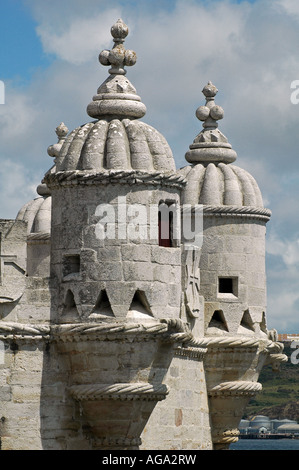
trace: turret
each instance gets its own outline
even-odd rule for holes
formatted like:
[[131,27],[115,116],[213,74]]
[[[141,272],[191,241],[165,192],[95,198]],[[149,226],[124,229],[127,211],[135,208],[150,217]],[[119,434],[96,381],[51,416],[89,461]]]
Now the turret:
[[68,134],[55,160],[56,169],[45,177],[52,192],[52,241],[51,272],[56,281],[57,289],[57,311],[59,322],[72,322],[106,318],[107,320],[138,316],[138,312],[153,318],[169,317],[178,319],[180,306],[180,239],[171,233],[165,235],[164,242],[159,235],[159,204],[165,203],[166,208],[171,206],[170,214],[179,213],[179,194],[183,184],[183,178],[177,176],[172,152],[165,139],[157,130],[138,119],[145,114],[146,109],[135,89],[126,77],[125,65],[133,65],[136,61],[136,54],[124,48],[123,41],[129,31],[120,19],[111,29],[115,44],[111,51],[103,51],[100,55],[100,63],[111,66],[109,78],[100,86],[87,109],[89,115],[96,120],[79,127]]
[[[200,280],[199,294],[204,297],[204,314],[202,330],[208,350],[204,360],[207,382],[214,449],[227,448],[238,436],[238,425],[248,401],[262,386],[257,382],[260,371],[266,360],[274,359],[267,349],[271,343],[272,352],[281,352],[281,345],[272,343],[274,333],[268,332],[266,324],[266,298],[265,243],[266,225],[271,215],[270,210],[264,208],[261,192],[254,178],[248,172],[233,164],[238,156],[226,137],[218,128],[218,121],[224,117],[224,110],[214,102],[218,89],[210,81],[202,90],[207,102],[196,110],[196,116],[203,124],[203,128],[194,140],[186,154],[186,160],[192,164],[178,171],[188,182],[182,196],[182,204],[201,205],[203,213],[203,239],[199,264]],[[279,354],[275,358],[285,360],[284,356]]]

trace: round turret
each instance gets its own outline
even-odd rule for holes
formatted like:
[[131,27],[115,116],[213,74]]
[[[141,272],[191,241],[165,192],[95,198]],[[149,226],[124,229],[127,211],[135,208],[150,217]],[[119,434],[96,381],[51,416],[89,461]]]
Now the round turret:
[[[57,285],[57,307],[52,310],[58,312],[60,322],[70,322],[124,319],[132,321],[136,318],[151,321],[166,315],[171,318],[179,318],[181,295],[179,287],[181,281],[180,240],[173,237],[173,213],[179,213],[180,192],[184,184],[184,178],[176,173],[174,158],[166,140],[156,129],[138,119],[145,115],[146,109],[134,87],[126,77],[125,66],[133,66],[136,61],[136,54],[123,46],[128,29],[121,19],[111,28],[114,45],[111,51],[102,51],[99,57],[101,65],[110,66],[108,79],[98,88],[97,93],[87,107],[87,112],[94,120],[67,133],[62,123],[57,129],[59,143],[49,147],[48,154],[54,158],[54,167],[45,176],[44,181],[51,190],[52,206],[51,237],[52,241],[51,274]],[[167,224],[166,237],[162,236],[165,226],[163,217],[157,208],[163,203],[166,208]]]
[[214,102],[217,89],[210,81],[203,91],[206,101],[205,105],[197,108],[196,117],[203,122],[203,129],[196,138],[186,154],[186,159],[193,164],[180,169],[178,173],[186,179],[187,184],[182,194],[182,204],[202,205],[203,215],[203,241],[200,262],[200,294],[205,298],[205,310],[204,329],[207,335],[230,335],[235,334],[250,335],[266,333],[265,315],[266,303],[265,250],[265,225],[272,213],[264,207],[261,192],[255,179],[246,171],[233,164],[237,157],[226,137],[219,131],[217,121],[223,118],[224,110]]

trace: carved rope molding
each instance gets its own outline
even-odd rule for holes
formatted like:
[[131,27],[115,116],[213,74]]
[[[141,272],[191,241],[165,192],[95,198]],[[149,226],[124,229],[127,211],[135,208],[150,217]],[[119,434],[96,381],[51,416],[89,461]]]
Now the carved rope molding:
[[233,348],[237,347],[252,348],[257,348],[260,344],[260,339],[256,338],[251,338],[235,336],[230,337],[205,337],[200,340],[201,346],[208,348]]
[[186,181],[184,177],[175,173],[169,173],[153,172],[133,170],[132,171],[118,170],[110,170],[98,172],[91,172],[76,170],[68,170],[46,175],[45,180],[46,184],[51,188],[62,186],[70,186],[86,184],[103,184],[105,185],[114,183],[139,184],[146,184],[172,186],[182,188],[186,185]]
[[82,401],[109,400],[132,401],[138,400],[147,401],[159,401],[164,400],[169,392],[169,388],[164,384],[133,383],[119,383],[115,384],[101,384],[79,385],[74,385],[69,388],[71,395],[76,399]]
[[105,323],[101,324],[93,323],[82,323],[80,324],[74,324],[56,325],[52,327],[52,333],[56,340],[65,342],[70,341],[74,342],[83,340],[106,339],[116,339],[119,335],[123,336],[127,335],[142,334],[150,334],[159,335],[167,333],[168,329],[167,326],[159,323],[148,324],[130,323],[110,323],[112,324]]
[[219,396],[224,398],[228,396],[235,396],[254,395],[258,392],[262,390],[262,386],[259,382],[241,381],[233,381],[229,382],[224,382],[217,385],[208,390],[208,395],[211,397]]
[[51,329],[49,325],[29,325],[11,322],[0,322],[0,340],[27,340],[29,341],[50,340],[51,336]]
[[136,323],[90,323],[51,325],[37,325],[22,324],[15,322],[0,322],[0,339],[33,339],[40,339],[64,341],[73,341],[101,339],[111,339],[113,340],[119,336],[123,337],[126,335],[142,334],[147,335],[161,335],[165,341],[176,342],[185,342],[193,338],[192,333],[188,330],[188,326],[177,320],[162,320],[164,321],[146,324]]
[[204,216],[219,216],[217,217],[226,216],[242,217],[253,218],[268,221],[272,214],[270,210],[262,207],[244,206],[228,206],[224,205],[220,206],[214,206],[204,205],[203,210]]
[[232,430],[227,430],[223,432],[219,432],[215,431],[212,434],[213,443],[216,444],[223,444],[228,445],[232,443],[236,442],[239,440],[238,436],[240,435],[240,431],[237,429],[230,429]]

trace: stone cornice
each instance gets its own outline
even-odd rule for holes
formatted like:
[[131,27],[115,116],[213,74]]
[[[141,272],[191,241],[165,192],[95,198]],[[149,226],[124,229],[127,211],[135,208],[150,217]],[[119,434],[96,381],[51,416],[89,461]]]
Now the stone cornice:
[[195,338],[188,326],[180,320],[170,319],[163,319],[159,321],[141,324],[141,323],[118,322],[110,323],[87,323],[52,325],[40,324],[22,324],[15,322],[0,322],[0,341],[10,340],[36,342],[40,341],[53,342],[104,341],[145,341],[155,339],[176,345],[175,354],[180,356],[191,357],[201,360],[208,351],[215,351],[233,348],[240,348],[259,349],[268,355],[268,359],[276,368],[280,363],[288,360],[287,356],[282,353],[284,345],[271,339],[240,337],[236,336],[230,337],[211,337]]

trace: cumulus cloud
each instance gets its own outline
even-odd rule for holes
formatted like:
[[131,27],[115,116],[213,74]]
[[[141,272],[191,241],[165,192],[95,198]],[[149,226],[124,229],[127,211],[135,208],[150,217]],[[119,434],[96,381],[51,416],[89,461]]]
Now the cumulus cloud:
[[39,182],[39,175],[36,173],[28,170],[25,165],[18,164],[9,160],[2,160],[0,168],[1,194],[1,218],[8,219],[16,217],[19,210],[24,204],[37,196],[36,191],[36,187]]
[[277,237],[277,235],[271,235],[267,241],[267,252],[272,255],[281,257],[286,266],[298,265],[299,269],[299,238],[292,239],[286,240],[282,240]]
[[120,16],[119,9],[112,9],[91,18],[74,18],[73,22],[66,27],[65,30],[58,32],[54,30],[50,24],[42,24],[37,27],[37,33],[41,40],[45,52],[53,54],[60,59],[78,65],[87,62],[96,57],[100,49],[104,48],[109,46],[109,36],[107,33],[107,25],[114,24],[116,18]]
[[288,239],[279,238],[278,234],[274,232],[267,237],[266,247],[267,255],[268,298],[268,323],[280,331],[285,332],[294,331],[298,326],[299,296],[299,237],[292,236]]

